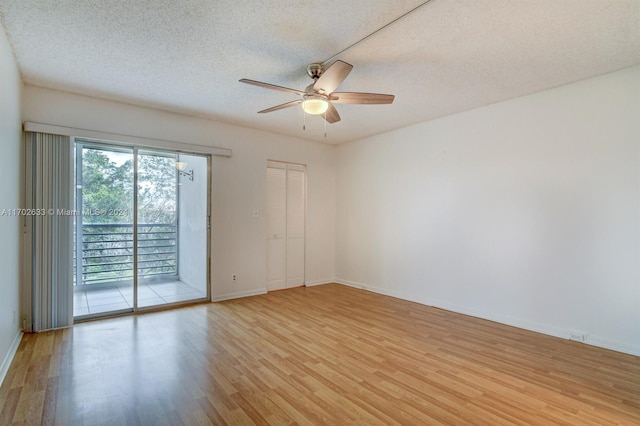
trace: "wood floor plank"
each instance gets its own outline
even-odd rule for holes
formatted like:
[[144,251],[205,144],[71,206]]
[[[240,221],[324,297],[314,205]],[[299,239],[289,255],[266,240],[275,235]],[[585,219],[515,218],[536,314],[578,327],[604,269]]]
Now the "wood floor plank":
[[113,424],[147,425],[328,424],[515,424],[566,425],[640,424],[640,358],[568,341],[356,289],[334,284],[308,288],[297,288],[254,297],[80,324],[68,329],[25,335],[0,390],[0,424],[102,425]]

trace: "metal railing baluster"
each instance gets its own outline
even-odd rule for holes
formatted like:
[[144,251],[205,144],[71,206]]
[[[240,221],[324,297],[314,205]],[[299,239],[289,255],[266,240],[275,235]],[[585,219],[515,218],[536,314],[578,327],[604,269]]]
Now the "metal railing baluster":
[[[82,275],[81,284],[87,285],[131,280],[133,276],[133,224],[82,224]],[[173,224],[138,224],[138,269],[139,279],[143,279],[161,276],[177,276],[177,226]]]

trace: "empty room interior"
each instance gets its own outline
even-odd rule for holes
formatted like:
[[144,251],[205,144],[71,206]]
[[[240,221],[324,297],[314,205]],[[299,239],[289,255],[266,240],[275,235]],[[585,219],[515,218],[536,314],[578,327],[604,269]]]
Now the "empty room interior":
[[640,424],[640,0],[587,0],[207,1],[0,0],[0,425],[387,424]]

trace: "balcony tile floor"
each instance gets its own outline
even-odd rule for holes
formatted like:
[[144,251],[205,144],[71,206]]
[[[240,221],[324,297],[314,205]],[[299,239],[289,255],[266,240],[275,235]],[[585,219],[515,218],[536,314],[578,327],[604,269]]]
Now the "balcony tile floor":
[[[74,317],[96,314],[125,309],[133,308],[133,286],[124,286],[102,287],[93,289],[74,290]],[[197,289],[181,281],[166,282],[145,284],[138,287],[138,307],[146,307],[197,299],[206,298],[206,292]]]

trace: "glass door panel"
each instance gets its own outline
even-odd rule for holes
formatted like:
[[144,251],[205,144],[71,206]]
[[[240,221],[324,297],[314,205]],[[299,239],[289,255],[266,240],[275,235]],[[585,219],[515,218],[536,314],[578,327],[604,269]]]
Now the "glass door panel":
[[206,298],[207,268],[207,207],[208,167],[206,157],[181,155],[157,151],[140,150],[138,154],[137,233],[138,286],[137,291],[138,307],[147,307]]
[[76,198],[74,268],[74,317],[92,316],[99,314],[133,310],[133,269],[134,265],[133,244],[133,150],[95,146],[76,142]]

